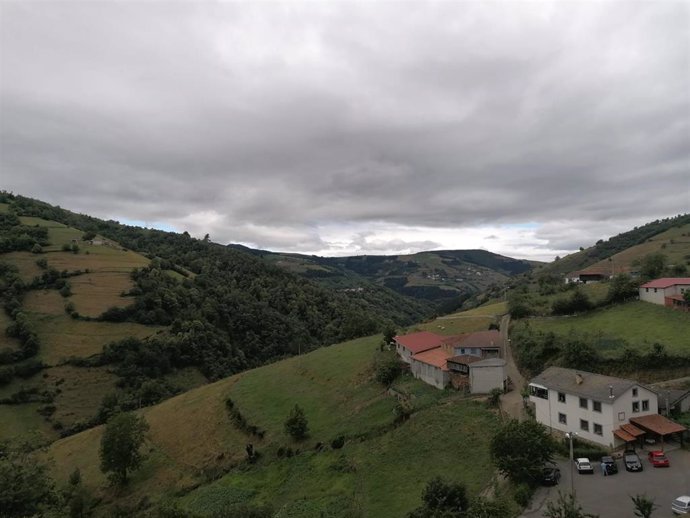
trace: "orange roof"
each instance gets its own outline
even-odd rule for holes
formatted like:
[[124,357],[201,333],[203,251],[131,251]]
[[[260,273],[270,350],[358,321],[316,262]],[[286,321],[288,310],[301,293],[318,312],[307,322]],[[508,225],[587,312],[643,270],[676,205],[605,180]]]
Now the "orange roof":
[[414,354],[416,353],[420,353],[427,350],[439,347],[442,343],[442,339],[440,336],[428,331],[424,331],[406,335],[396,336],[394,340]]
[[613,431],[614,435],[615,435],[621,439],[626,442],[632,442],[636,440],[636,437],[623,430],[620,428]]
[[629,434],[635,437],[646,434],[646,432],[638,428],[632,424],[624,424],[619,427]]
[[478,348],[500,348],[503,342],[503,339],[499,331],[495,330],[489,330],[487,331],[481,331],[445,337],[442,340],[444,344],[450,345],[455,347]]
[[646,283],[640,286],[640,288],[665,288],[670,287],[676,285],[690,285],[690,278],[659,278]]
[[446,363],[449,356],[442,348],[439,347],[429,350],[413,355],[412,359],[438,368],[444,371],[448,370]]
[[630,422],[643,429],[661,435],[667,435],[673,433],[682,432],[688,429],[684,426],[679,424],[665,417],[658,414],[652,414],[644,416],[630,418]]

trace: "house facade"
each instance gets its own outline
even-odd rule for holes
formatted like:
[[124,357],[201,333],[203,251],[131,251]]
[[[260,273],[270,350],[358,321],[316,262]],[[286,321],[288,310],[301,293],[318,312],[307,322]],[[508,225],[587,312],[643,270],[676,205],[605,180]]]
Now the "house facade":
[[410,370],[414,377],[420,379],[426,383],[440,389],[446,388],[450,382],[450,375],[447,363],[447,354],[441,347],[436,348],[413,355],[410,365]]
[[481,331],[459,335],[444,337],[442,347],[447,351],[450,356],[473,356],[479,358],[496,358],[502,356],[503,344],[503,340],[502,336],[498,330],[491,330],[487,331]]
[[491,358],[474,362],[469,364],[470,392],[474,394],[483,394],[491,392],[493,389],[498,388],[505,390],[507,385],[506,361],[500,358]]
[[685,293],[690,291],[690,278],[663,278],[656,279],[644,284],[639,287],[639,296],[640,300],[669,307],[687,307],[684,297]]
[[550,367],[529,382],[530,400],[534,405],[536,420],[553,430],[564,432],[576,432],[580,438],[611,448],[633,441],[645,432],[631,424],[630,419],[658,413],[658,394],[635,381],[576,370],[557,367]]

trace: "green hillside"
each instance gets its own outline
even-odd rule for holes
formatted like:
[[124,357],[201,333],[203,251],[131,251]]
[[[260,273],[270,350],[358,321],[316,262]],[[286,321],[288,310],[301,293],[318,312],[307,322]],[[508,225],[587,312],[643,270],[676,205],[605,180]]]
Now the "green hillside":
[[[401,517],[419,504],[419,497],[426,482],[435,475],[462,482],[476,495],[492,478],[493,470],[488,454],[488,442],[498,418],[481,403],[467,399],[455,392],[437,390],[405,375],[393,387],[409,397],[415,411],[409,420],[396,424],[394,409],[398,401],[373,379],[372,363],[377,356],[391,354],[379,352],[380,335],[336,345],[243,373],[186,393],[141,411],[150,425],[149,458],[124,493],[114,494],[98,470],[97,453],[102,427],[54,442],[47,453],[55,461],[55,476],[63,482],[77,466],[91,491],[103,499],[102,510],[116,500],[120,506],[136,505],[145,494],[152,503],[161,499],[204,515],[238,502],[271,504],[281,516],[308,517],[333,516]],[[310,438],[298,444],[284,434],[283,423],[295,403],[303,407],[309,422]],[[238,430],[230,420],[225,402],[229,397],[249,422],[266,431],[262,438],[248,436]],[[246,463],[244,448],[251,441],[262,456],[256,464]],[[333,449],[330,442],[340,435],[346,439],[343,449]],[[290,458],[282,452],[289,447],[294,453]]]

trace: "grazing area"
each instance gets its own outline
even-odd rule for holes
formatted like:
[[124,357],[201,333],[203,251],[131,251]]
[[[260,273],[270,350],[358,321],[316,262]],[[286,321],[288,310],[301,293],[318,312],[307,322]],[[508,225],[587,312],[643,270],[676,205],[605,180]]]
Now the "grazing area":
[[641,350],[645,350],[655,343],[662,343],[669,353],[690,355],[690,344],[688,340],[688,329],[690,329],[690,313],[677,311],[665,307],[638,301],[597,309],[593,311],[575,316],[539,318],[531,319],[522,324],[540,330],[562,335],[577,333],[589,335],[600,342],[599,351],[605,355],[617,355],[625,345],[619,340],[625,340],[629,346]]
[[[396,421],[397,399],[372,377],[375,357],[389,353],[379,351],[380,335],[332,346],[250,371],[193,390],[140,412],[149,424],[148,457],[140,471],[133,474],[132,484],[119,497],[120,504],[135,504],[144,494],[154,501],[161,499],[171,501],[171,493],[189,493],[174,499],[184,508],[205,514],[242,501],[251,504],[269,503],[289,516],[352,516],[352,510],[361,509],[367,516],[398,517],[419,505],[419,495],[426,482],[434,475],[443,475],[465,483],[473,495],[479,492],[494,474],[488,453],[489,431],[495,428],[498,418],[481,403],[467,399],[455,392],[437,390],[405,375],[392,386],[400,393],[408,395],[413,411],[408,420]],[[105,507],[115,499],[95,461],[102,430],[102,426],[53,443],[47,452],[55,461],[55,475],[62,482],[78,467],[90,489],[102,497]],[[295,403],[304,409],[310,436],[301,443],[288,437],[282,425]],[[227,398],[250,425],[262,431],[261,437],[243,432],[229,416]],[[246,444],[251,442],[259,455],[255,462],[247,462]],[[342,447],[331,446],[341,436]]]

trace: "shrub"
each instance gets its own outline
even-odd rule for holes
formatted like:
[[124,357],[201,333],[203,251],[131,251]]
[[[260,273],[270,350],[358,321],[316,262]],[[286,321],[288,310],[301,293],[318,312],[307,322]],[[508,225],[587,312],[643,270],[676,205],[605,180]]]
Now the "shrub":
[[390,386],[397,377],[401,374],[402,370],[400,363],[396,358],[390,358],[381,362],[376,365],[376,375],[375,373],[376,380],[386,386]]
[[340,449],[344,446],[345,442],[345,438],[343,436],[339,436],[331,441],[331,445],[332,449]]
[[294,439],[298,441],[306,439],[309,435],[308,422],[302,408],[296,404],[290,413],[284,424],[285,432]]
[[516,486],[513,496],[516,503],[523,507],[527,507],[529,504],[533,495],[534,491],[533,487],[528,484],[523,483]]

